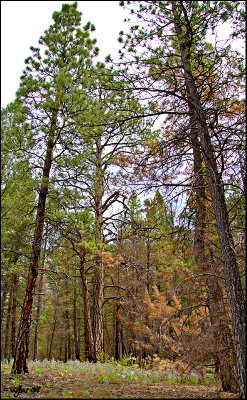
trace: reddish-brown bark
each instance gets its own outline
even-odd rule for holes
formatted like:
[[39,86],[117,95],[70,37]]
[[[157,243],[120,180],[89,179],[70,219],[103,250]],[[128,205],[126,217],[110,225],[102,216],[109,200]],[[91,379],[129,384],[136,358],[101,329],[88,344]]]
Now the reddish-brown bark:
[[33,298],[35,286],[38,274],[38,265],[40,257],[44,223],[46,202],[48,191],[50,170],[52,163],[52,155],[54,144],[54,136],[56,128],[57,115],[57,111],[54,111],[52,118],[50,131],[48,139],[46,155],[43,170],[42,180],[37,209],[34,237],[30,261],[29,272],[27,283],[26,292],[23,305],[18,334],[15,349],[15,355],[12,369],[13,373],[19,374],[28,372],[27,361],[29,349],[29,338],[31,322],[31,318],[33,305]]

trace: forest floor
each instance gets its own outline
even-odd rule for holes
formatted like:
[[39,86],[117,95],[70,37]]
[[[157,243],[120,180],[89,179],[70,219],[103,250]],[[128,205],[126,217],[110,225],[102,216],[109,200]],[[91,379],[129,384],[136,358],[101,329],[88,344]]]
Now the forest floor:
[[[70,362],[69,368],[63,367],[61,363],[52,366],[55,368],[42,368],[42,362],[34,362],[30,367],[30,371],[28,374],[18,375],[11,374],[7,368],[2,368],[1,385],[1,398],[68,398],[109,398],[116,399],[121,398],[144,399],[198,398],[238,398],[237,394],[222,392],[219,384],[213,384],[208,382],[203,384],[176,383],[176,381],[166,378],[161,379],[160,375],[150,371],[120,366],[113,366],[108,363],[104,364],[94,364],[74,362]],[[81,364],[83,368],[78,368]]]

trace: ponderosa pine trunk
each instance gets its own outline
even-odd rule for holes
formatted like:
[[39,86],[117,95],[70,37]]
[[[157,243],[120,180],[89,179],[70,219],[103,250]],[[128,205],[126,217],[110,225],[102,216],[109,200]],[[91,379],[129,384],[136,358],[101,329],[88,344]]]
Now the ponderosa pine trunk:
[[194,250],[196,262],[202,273],[205,273],[205,281],[210,319],[214,334],[216,354],[218,359],[220,377],[223,391],[236,392],[238,388],[236,370],[236,359],[232,337],[229,325],[228,317],[225,309],[222,291],[217,276],[217,272],[212,263],[205,253],[205,241],[206,197],[206,184],[204,179],[202,158],[200,144],[197,135],[197,131],[194,124],[193,115],[191,113],[191,142],[193,150],[194,166],[194,181],[193,185],[195,193],[196,203],[196,215],[194,237]]
[[11,311],[11,304],[12,302],[11,293],[9,293],[8,306],[7,310],[7,314],[5,330],[5,335],[4,354],[4,358],[9,360],[10,358],[10,329]]
[[39,331],[40,321],[41,306],[42,300],[42,291],[43,283],[44,269],[45,263],[46,249],[47,237],[45,238],[44,249],[44,253],[42,263],[42,270],[40,276],[39,286],[38,297],[37,313],[36,317],[35,330],[34,343],[33,360],[37,360],[38,344]]
[[16,321],[17,301],[17,292],[19,280],[19,276],[16,274],[14,274],[13,277],[13,286],[12,291],[13,289],[12,301],[11,320],[11,357],[14,358],[15,347],[16,333]]
[[40,277],[39,287],[38,300],[37,312],[36,319],[35,328],[34,347],[33,356],[33,360],[37,360],[38,344],[39,329],[40,323],[40,316],[41,310],[42,294],[43,278],[44,274],[42,270]]
[[115,314],[115,359],[117,360],[121,360],[120,353],[120,323],[119,316],[120,306],[119,302],[117,302]]
[[146,288],[149,295],[150,289],[150,255],[151,251],[150,240],[149,234],[148,233],[147,242],[147,264],[146,281]]
[[[65,311],[65,317],[66,333],[65,340],[67,344],[67,356],[68,360],[71,360],[71,340],[70,327],[69,308],[69,301],[68,294],[69,296],[68,283],[68,275],[67,275],[65,279],[65,294],[66,298]],[[68,274],[68,268],[67,269],[66,273]]]
[[95,266],[93,284],[93,322],[92,329],[94,344],[94,354],[96,358],[103,351],[104,347],[104,274],[104,265],[101,254],[103,241],[103,208],[102,210],[104,189],[103,180],[102,153],[102,149],[101,138],[96,140],[96,158],[97,162],[96,169],[95,194],[95,202],[94,206],[97,225],[96,242],[98,249],[95,259]]
[[94,345],[93,341],[92,328],[89,304],[88,287],[85,268],[85,255],[82,251],[80,255],[80,273],[82,284],[83,301],[84,321],[84,326],[85,348],[85,356],[86,360],[91,361],[96,361],[96,358],[94,352]]
[[[5,318],[5,314],[4,310],[7,297],[8,289],[8,283],[7,276],[5,275],[2,283],[1,292],[1,332],[3,332],[2,327],[3,319]],[[4,356],[4,349],[2,345],[1,347],[1,361],[3,360]]]
[[103,351],[103,341],[104,333],[103,328],[104,316],[103,312],[104,292],[104,266],[102,260],[101,255],[97,255],[95,258],[95,262],[96,264],[94,273],[93,290],[94,295],[93,300],[93,327],[94,351],[95,357],[97,358],[99,354]]
[[[10,281],[8,275],[5,275],[1,286],[1,333],[2,331],[2,323],[5,318],[6,318],[6,324],[7,326],[8,316],[9,315],[5,315],[5,311],[4,311],[8,293],[10,297],[12,292],[13,294],[13,289],[11,289]],[[9,269],[11,270],[12,263],[14,266],[18,260],[20,256],[16,254],[12,253],[12,259],[9,260],[8,265]],[[5,356],[5,347],[1,346],[1,361]],[[11,347],[15,346],[15,341],[14,344],[11,343]],[[13,352],[12,350],[12,357],[14,357]],[[13,302],[12,304],[12,310],[13,308]],[[14,295],[16,296],[16,292]],[[10,291],[11,293],[8,292]],[[13,325],[13,320],[12,323]]]
[[43,170],[41,187],[39,195],[35,225],[35,230],[34,235],[28,276],[25,296],[22,310],[15,350],[15,355],[12,370],[13,373],[19,374],[28,372],[27,361],[29,350],[29,340],[33,302],[34,291],[38,274],[38,265],[40,257],[44,222],[46,201],[48,192],[50,171],[52,163],[52,156],[54,144],[54,136],[56,128],[57,116],[57,111],[54,111],[51,121],[51,126],[49,134],[45,159]]
[[76,278],[77,272],[77,266],[75,263],[75,274],[74,289],[73,308],[73,324],[74,338],[74,342],[75,358],[78,360],[80,360],[80,349],[78,339],[77,320],[77,276]]
[[117,288],[117,295],[118,297],[116,305],[115,320],[115,359],[118,360],[122,360],[122,339],[121,332],[122,326],[121,328],[120,313],[120,307],[121,309],[120,300],[120,266],[118,263],[118,278],[117,283],[118,287]]
[[64,338],[64,344],[65,342],[64,351],[64,362],[65,364],[68,360],[67,344],[67,333]]
[[174,0],[172,3],[172,8],[174,19],[174,25],[177,36],[183,65],[186,88],[189,95],[188,101],[190,102],[197,126],[203,157],[205,164],[208,182],[214,208],[217,228],[220,244],[223,265],[225,276],[227,293],[230,307],[232,323],[234,335],[234,341],[237,359],[239,392],[241,397],[245,399],[246,393],[246,333],[245,310],[245,301],[238,268],[236,255],[227,212],[223,186],[218,170],[213,147],[211,141],[207,125],[206,114],[202,106],[193,75],[190,60],[190,47],[188,40],[183,31],[178,12],[177,4]]
[[[48,359],[51,359],[52,350],[53,342],[55,334],[56,327],[57,323],[57,312],[58,306],[56,305],[54,313],[53,324],[53,326],[51,335],[50,346],[48,355]],[[61,360],[61,355],[62,351],[60,347],[60,358]],[[62,344],[61,345],[62,347]]]
[[217,278],[215,278],[217,271],[213,263],[209,267],[209,273],[215,276],[209,275],[206,284],[207,289],[208,305],[211,324],[214,330],[215,343],[216,347],[216,354],[218,358],[219,375],[222,385],[223,391],[229,391],[234,393],[238,391],[237,366],[236,354],[231,330],[230,329],[230,322],[225,307],[222,290]]

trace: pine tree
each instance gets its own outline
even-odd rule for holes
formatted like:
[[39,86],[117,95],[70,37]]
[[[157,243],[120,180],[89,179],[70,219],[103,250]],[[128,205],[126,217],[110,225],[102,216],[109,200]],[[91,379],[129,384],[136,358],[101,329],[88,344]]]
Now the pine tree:
[[[215,31],[220,21],[233,20],[238,17],[240,3],[228,2],[201,3],[195,2],[171,2],[167,1],[157,4],[147,2],[141,3],[139,9],[132,9],[131,12],[136,14],[140,21],[145,20],[145,24],[132,26],[133,35],[128,35],[124,45],[129,52],[136,53],[135,46],[143,44],[148,53],[143,52],[144,57],[136,56],[136,63],[148,66],[159,64],[160,71],[166,70],[170,65],[169,61],[175,56],[178,61],[176,68],[182,72],[180,83],[176,79],[175,70],[171,68],[174,79],[170,74],[166,80],[166,84],[161,87],[159,83],[151,88],[152,97],[157,93],[156,99],[162,96],[166,98],[166,108],[162,113],[182,115],[184,108],[189,106],[194,120],[197,125],[200,144],[206,168],[207,176],[215,213],[225,275],[227,291],[231,313],[238,368],[239,389],[241,396],[245,397],[245,350],[246,346],[245,339],[245,304],[237,262],[233,239],[228,218],[224,189],[222,178],[219,172],[212,140],[210,133],[206,107],[203,101],[203,94],[200,90],[200,79],[204,72],[198,76],[193,76],[193,64],[196,58],[202,57],[205,53],[205,33]],[[152,41],[155,37],[163,46],[153,47]],[[216,51],[216,58],[224,55],[224,51]],[[173,52],[174,37],[177,43],[175,47],[179,52]],[[141,85],[137,85],[134,90],[140,90]],[[169,86],[172,81],[174,83],[173,87]],[[171,110],[172,103],[176,108]],[[146,93],[150,92],[146,87]],[[142,85],[142,92],[145,89]]]
[[92,64],[92,57],[98,50],[92,51],[94,42],[90,40],[88,29],[94,30],[94,26],[89,23],[85,26],[83,32],[79,27],[81,20],[81,13],[77,11],[77,3],[69,5],[64,3],[60,12],[54,12],[53,17],[54,23],[39,40],[40,45],[44,46],[44,56],[39,48],[30,47],[34,57],[28,57],[25,61],[27,66],[21,78],[20,88],[17,93],[18,98],[25,108],[26,116],[26,121],[29,126],[29,133],[32,144],[31,152],[36,155],[32,157],[32,163],[36,165],[42,172],[38,174],[40,181],[35,227],[28,279],[16,345],[13,367],[13,373],[28,372],[27,364],[31,318],[33,302],[33,295],[38,273],[38,264],[40,256],[46,205],[53,162],[59,151],[64,151],[69,135],[73,136],[73,125],[70,118],[71,107],[73,103],[73,92],[79,86],[86,87],[86,80]]

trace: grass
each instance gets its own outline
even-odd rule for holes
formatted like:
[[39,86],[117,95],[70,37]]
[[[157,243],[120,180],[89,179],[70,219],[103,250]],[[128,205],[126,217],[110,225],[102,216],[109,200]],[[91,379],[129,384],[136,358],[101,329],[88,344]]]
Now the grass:
[[[61,361],[44,359],[43,361],[36,360],[36,361],[29,360],[28,365],[30,374],[38,375],[37,377],[45,376],[45,386],[48,393],[54,388],[54,382],[51,377],[60,376],[65,380],[68,379],[79,381],[80,385],[80,393],[73,392],[71,388],[65,386],[62,395],[65,398],[73,398],[77,397],[86,398],[108,398],[110,394],[110,388],[113,383],[130,382],[137,383],[146,386],[151,386],[163,382],[169,385],[187,384],[188,385],[197,385],[199,382],[197,374],[193,373],[185,375],[179,375],[173,371],[159,372],[139,367],[133,360],[129,363],[125,358],[122,363],[117,361],[112,358],[104,362],[91,363],[87,362],[74,361],[70,360],[65,363]],[[209,385],[218,385],[220,381],[216,381],[213,374],[206,374],[204,378],[200,384]],[[1,369],[4,374],[11,374],[12,361],[5,360],[1,365]],[[19,383],[19,378],[14,375],[10,383],[16,388]],[[97,389],[94,390],[94,381],[97,385]],[[35,398],[39,398],[38,393]]]
[[11,382],[13,385],[17,385],[21,382],[20,381],[18,377],[14,377]]
[[[85,381],[90,380],[92,377],[97,379],[102,383],[107,383],[110,381],[124,380],[137,381],[146,385],[153,384],[165,381],[171,384],[178,384],[182,383],[191,384],[199,384],[197,373],[192,373],[185,375],[180,375],[171,371],[161,373],[140,367],[136,364],[125,365],[127,364],[126,360],[123,361],[124,365],[123,365],[112,358],[104,363],[100,362],[95,363],[83,362],[70,360],[65,363],[61,361],[44,359],[43,361],[36,360],[36,361],[29,360],[28,363],[30,373],[39,374],[53,372],[58,373],[62,376],[74,378],[81,376],[83,377]],[[201,383],[207,385],[220,383],[215,378],[213,374],[207,373]],[[11,371],[12,360],[9,362],[5,359],[1,364],[1,372],[10,373]],[[12,379],[12,384],[18,384],[20,380],[16,377]],[[46,386],[50,389],[50,381],[46,382]]]

